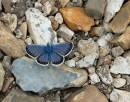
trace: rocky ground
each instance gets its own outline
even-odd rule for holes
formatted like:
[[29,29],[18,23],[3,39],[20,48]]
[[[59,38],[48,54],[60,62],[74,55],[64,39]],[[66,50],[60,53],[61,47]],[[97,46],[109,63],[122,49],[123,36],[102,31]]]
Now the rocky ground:
[[[130,34],[130,25],[129,27],[130,19],[130,0],[0,0],[0,68],[0,102],[130,102]],[[31,58],[26,54],[25,49],[26,45],[33,44],[41,44],[45,45],[50,41],[52,36],[54,37],[53,43],[72,42],[74,45],[72,52],[66,57],[63,65],[55,67],[53,66],[42,66],[38,64]]]

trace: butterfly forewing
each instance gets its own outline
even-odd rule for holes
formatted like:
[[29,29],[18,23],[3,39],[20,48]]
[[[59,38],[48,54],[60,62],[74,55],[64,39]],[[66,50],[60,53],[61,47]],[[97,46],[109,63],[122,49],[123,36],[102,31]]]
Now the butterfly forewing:
[[51,56],[50,60],[51,58],[51,63],[54,65],[58,65],[64,62],[64,57],[54,52],[52,54],[51,52],[50,58]]
[[69,42],[67,42],[65,43],[57,44],[53,45],[53,48],[54,52],[55,52],[63,56],[66,56],[69,52],[70,54],[71,49],[72,51],[73,45],[73,44]]
[[33,57],[37,57],[41,55],[44,51],[44,47],[46,46],[42,45],[39,45],[33,44],[31,45],[27,45],[26,47],[26,51],[29,55]]

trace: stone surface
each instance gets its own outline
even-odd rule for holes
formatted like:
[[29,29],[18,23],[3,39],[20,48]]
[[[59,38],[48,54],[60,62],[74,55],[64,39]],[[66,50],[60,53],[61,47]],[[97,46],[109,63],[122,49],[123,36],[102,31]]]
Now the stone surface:
[[100,82],[100,78],[99,77],[96,73],[91,73],[93,74],[89,74],[89,77],[91,81],[91,84],[95,84]]
[[125,0],[107,0],[107,4],[105,13],[104,22],[109,22],[115,15],[120,9],[124,1]]
[[21,28],[19,28],[23,35],[22,38],[25,39],[26,39],[27,33],[27,22],[23,22],[20,27]]
[[72,94],[65,102],[96,102],[94,101],[99,102],[108,102],[107,97],[106,99],[105,95],[102,94],[96,87],[91,85],[92,86],[88,86]]
[[68,2],[69,4],[70,0],[59,0],[60,3],[62,7],[65,7],[67,4]]
[[88,76],[86,72],[87,71],[81,70],[75,70],[68,67],[64,65],[63,65],[59,67],[48,66],[44,67],[39,65],[34,61],[31,59],[24,57],[19,59],[18,59],[13,62],[12,66],[11,71],[14,75],[16,78],[16,83],[25,91],[32,91],[37,93],[42,94],[54,89],[62,89],[72,87],[78,87],[83,85],[87,80]]
[[70,41],[73,36],[74,36],[74,32],[65,25],[63,25],[65,24],[61,25],[57,32],[58,35],[68,41]]
[[90,80],[91,84],[95,84],[100,82],[100,79],[98,75],[96,74],[95,69],[94,67],[90,67],[89,69],[88,67],[89,77],[91,81]]
[[9,14],[11,11],[11,0],[2,0],[2,4],[6,13],[8,12]]
[[11,63],[11,57],[9,56],[4,56],[2,63],[3,67],[8,71],[10,67]]
[[83,8],[77,7],[67,7],[69,8],[64,8],[60,9],[60,11],[63,17],[65,22],[68,26],[69,27],[73,30],[76,31],[80,30],[83,31],[87,32],[88,31],[92,28],[90,27],[94,25],[94,21],[93,18],[89,17],[85,12]]
[[126,4],[125,3],[121,9],[113,19],[110,24],[110,26],[113,32],[116,33],[121,33],[125,31],[127,27],[130,22],[129,15],[130,17],[130,2],[129,0]]
[[103,57],[109,54],[110,50],[110,48],[108,47],[104,48],[106,47],[100,47],[99,52],[100,53],[99,56],[102,57]]
[[5,93],[11,90],[9,89],[13,87],[12,86],[15,82],[14,83],[15,80],[13,76],[11,77],[6,78],[6,77],[5,75],[5,80],[2,88],[2,92]]
[[29,30],[30,36],[31,36],[33,41],[35,42],[33,43],[39,44],[43,44],[45,45],[49,42],[56,42],[56,38],[55,33],[52,29],[51,22],[47,17],[44,17],[42,13],[37,9],[33,8],[29,8],[26,12],[26,17]]
[[55,20],[60,24],[64,23],[63,22],[63,18],[61,14],[62,13],[57,13],[55,16]]
[[0,64],[0,92],[3,86],[5,73],[4,69],[1,63]]
[[84,56],[89,55],[92,53],[96,53],[98,58],[99,50],[98,46],[96,42],[94,42],[94,40],[90,38],[91,39],[85,40],[80,40],[78,43],[78,49],[80,53],[84,55]]
[[109,68],[109,65],[105,65],[100,67],[97,69],[97,72],[103,83],[108,84],[112,84],[113,80],[113,76],[112,78]]
[[67,66],[71,67],[75,67],[76,65],[76,61],[74,59],[70,59],[72,60],[69,60],[65,62]]
[[110,95],[110,98],[111,102],[129,102],[130,100],[130,92],[122,90],[114,89]]
[[118,39],[117,37],[117,41],[116,41],[118,45],[120,45],[123,49],[128,50],[126,49],[130,49],[130,39],[129,41],[130,33],[130,27],[128,27],[124,33],[120,36],[119,37]]
[[101,19],[104,14],[105,6],[106,8],[106,2],[107,4],[106,0],[89,0],[86,2],[85,9],[87,13],[87,14],[96,19]]
[[12,89],[11,91],[5,98],[2,102],[45,102],[43,97],[41,97],[34,95],[28,94],[24,92],[17,88],[16,89]]
[[95,60],[99,57],[99,49],[97,44],[98,43],[94,42],[91,38],[87,40],[80,40],[78,44],[78,49],[80,53],[81,51],[81,54],[85,56],[85,57],[80,60],[77,62],[76,61],[76,65],[80,67],[81,68],[85,67],[89,67],[94,64]]
[[25,50],[25,45],[24,41],[20,40],[21,39],[16,39],[8,28],[9,27],[6,27],[1,21],[0,24],[0,49],[9,56],[16,58],[16,57],[20,57],[24,55],[25,55],[24,48]]
[[54,16],[49,16],[49,18],[51,22],[53,30],[57,30],[59,26],[59,23],[56,21]]
[[48,1],[47,1],[43,4],[42,9],[44,16],[46,16],[50,14],[52,10],[52,4]]
[[112,60],[112,56],[110,55],[106,55],[108,56],[100,57],[98,60],[97,66],[98,66],[111,65]]
[[80,7],[83,5],[83,0],[72,0],[73,6]]
[[114,78],[113,85],[117,88],[123,87],[126,83],[126,79],[120,78]]
[[130,57],[125,57],[127,58],[122,57],[119,57],[115,58],[115,59],[113,64],[112,64],[110,69],[111,73],[117,74],[121,73],[119,74],[130,74]]
[[106,29],[102,26],[97,26],[99,27],[93,27],[90,33],[92,37],[93,36],[101,36],[106,33],[105,30]]
[[6,13],[8,14],[3,14],[2,18],[1,16],[2,21],[6,24],[5,25],[9,27],[12,32],[15,31],[15,30],[17,26],[17,21],[18,23],[17,18],[18,17],[14,14]]
[[112,40],[113,36],[111,33],[107,33],[107,34],[100,37],[97,42],[101,48],[102,47],[107,48],[109,46],[109,42]]
[[124,50],[119,46],[112,48],[112,55],[115,57],[117,57],[123,54],[124,52]]
[[2,10],[2,0],[0,0],[0,10]]

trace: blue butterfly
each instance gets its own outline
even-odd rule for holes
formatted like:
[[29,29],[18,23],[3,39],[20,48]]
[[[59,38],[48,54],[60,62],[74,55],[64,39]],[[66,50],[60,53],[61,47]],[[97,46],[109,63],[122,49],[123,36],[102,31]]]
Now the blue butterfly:
[[67,43],[55,44],[40,45],[34,44],[28,45],[26,46],[26,50],[27,54],[31,56],[32,57],[36,58],[36,62],[39,64],[42,64],[40,65],[46,66],[50,64],[55,66],[58,65],[62,64],[64,61],[64,57],[68,55],[72,50],[73,48],[73,44],[69,42],[65,42]]

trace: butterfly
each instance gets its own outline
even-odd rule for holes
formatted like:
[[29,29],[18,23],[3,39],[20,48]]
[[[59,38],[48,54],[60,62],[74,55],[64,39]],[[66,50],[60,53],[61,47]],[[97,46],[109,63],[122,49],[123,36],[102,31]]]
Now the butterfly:
[[48,43],[47,45],[41,45],[35,44],[27,45],[26,47],[26,51],[28,55],[34,58],[35,58],[37,63],[42,65],[45,66],[49,65],[50,64],[54,66],[61,65],[64,61],[65,60],[64,57],[66,56],[72,51],[73,47],[73,43],[67,42],[63,43],[51,44]]

